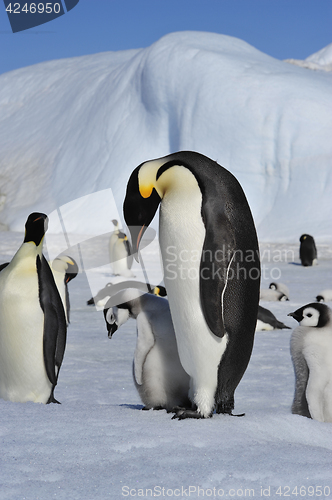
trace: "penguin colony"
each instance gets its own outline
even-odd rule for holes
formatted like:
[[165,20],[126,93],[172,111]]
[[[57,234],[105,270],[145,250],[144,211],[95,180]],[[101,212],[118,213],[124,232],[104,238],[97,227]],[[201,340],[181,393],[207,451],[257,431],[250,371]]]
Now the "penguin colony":
[[[134,250],[116,220],[112,221],[115,228],[109,242],[109,252],[114,274],[131,277],[132,255],[137,250],[143,234],[160,205],[160,238],[165,277],[169,301],[159,296],[166,296],[166,288],[135,281],[127,281],[115,284],[109,283],[87,303],[103,307],[109,338],[131,317],[137,321],[137,340],[133,364],[133,379],[145,409],[164,409],[175,413],[174,419],[211,417],[213,412],[233,414],[235,390],[245,371],[250,358],[255,330],[290,329],[268,310],[257,304],[258,300],[289,301],[289,288],[281,283],[271,283],[268,290],[259,290],[259,274],[248,280],[232,278],[245,250],[251,250],[258,259],[243,268],[249,275],[252,270],[259,270],[257,238],[250,210],[240,185],[230,173],[203,155],[191,152],[181,152],[162,158],[146,162],[136,168],[129,179],[124,206],[124,216],[131,233]],[[78,266],[72,257],[62,255],[49,264],[42,253],[43,240],[47,227],[47,215],[33,212],[27,219],[25,239],[10,263],[0,264],[0,397],[15,402],[30,401],[44,403],[59,402],[53,397],[65,351],[67,326],[70,319],[68,284],[78,273]],[[290,347],[295,376],[295,392],[291,412],[327,423],[332,421],[332,311],[323,302],[332,301],[332,291],[328,289],[320,292],[316,297],[317,302],[308,304],[289,314],[300,324],[292,333]],[[302,266],[307,267],[317,264],[317,250],[312,236],[305,234],[300,237],[300,258]],[[182,252],[200,256],[195,266],[183,266]],[[168,273],[167,265],[175,261],[176,281]],[[223,259],[214,258],[219,250]]]

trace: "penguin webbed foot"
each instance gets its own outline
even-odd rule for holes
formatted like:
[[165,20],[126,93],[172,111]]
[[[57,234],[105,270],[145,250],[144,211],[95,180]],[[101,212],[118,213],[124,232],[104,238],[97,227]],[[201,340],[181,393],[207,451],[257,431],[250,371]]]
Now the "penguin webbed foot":
[[173,415],[172,419],[176,419],[181,420],[189,418],[194,419],[212,418],[212,412],[208,417],[204,417],[201,413],[196,410],[192,409],[178,409],[174,415]]

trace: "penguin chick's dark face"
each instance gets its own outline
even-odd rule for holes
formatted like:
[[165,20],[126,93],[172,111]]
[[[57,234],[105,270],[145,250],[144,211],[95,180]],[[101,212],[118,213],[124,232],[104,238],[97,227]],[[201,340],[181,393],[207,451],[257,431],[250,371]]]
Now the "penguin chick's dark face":
[[104,309],[104,311],[103,311],[107,329],[108,333],[108,338],[110,338],[111,339],[113,335],[118,328],[117,321],[116,323],[116,318],[113,312],[113,308],[108,308],[110,309]]
[[133,171],[128,182],[126,195],[123,208],[125,221],[130,231],[131,235],[133,250],[134,254],[138,251],[139,243],[146,229],[151,222],[158,208],[161,201],[161,198],[155,189],[152,183],[154,181],[143,182],[139,178],[141,169],[144,164],[142,164]]
[[47,230],[48,226],[48,218],[45,214],[41,213],[31,213],[28,218],[25,225],[25,234],[24,243],[30,242],[34,242],[36,246],[40,246],[39,245]]
[[288,314],[288,316],[292,316],[301,326],[316,327],[321,328],[326,326],[330,322],[331,318],[331,311],[327,305],[319,303],[310,303],[300,308],[294,312]]

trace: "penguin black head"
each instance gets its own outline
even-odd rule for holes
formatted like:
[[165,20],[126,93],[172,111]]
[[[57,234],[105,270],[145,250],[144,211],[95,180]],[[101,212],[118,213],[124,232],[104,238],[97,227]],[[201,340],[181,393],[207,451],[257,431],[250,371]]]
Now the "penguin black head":
[[317,302],[324,302],[324,297],[321,295],[317,295],[316,298]]
[[269,288],[273,290],[277,290],[277,284],[275,283],[270,283]]
[[133,171],[128,182],[127,187],[126,195],[123,207],[125,221],[130,231],[132,240],[133,252],[137,253],[140,241],[146,229],[151,222],[158,208],[161,201],[161,198],[153,186],[139,186],[139,172],[143,164],[142,164]]
[[31,213],[28,218],[25,225],[25,234],[24,243],[33,242],[38,246],[43,238],[48,227],[48,218],[45,214],[41,213]]
[[310,235],[306,234],[302,234],[299,241],[302,243],[306,240],[309,242],[310,240],[311,242],[315,239]]
[[163,297],[167,296],[166,288],[164,286],[158,285],[159,286],[155,286],[152,291],[153,294],[158,296]]
[[288,316],[292,316],[295,320],[297,320],[301,326],[304,326],[321,328],[325,327],[331,320],[331,311],[329,307],[324,304],[318,303],[310,303],[300,308],[294,312],[288,314]]

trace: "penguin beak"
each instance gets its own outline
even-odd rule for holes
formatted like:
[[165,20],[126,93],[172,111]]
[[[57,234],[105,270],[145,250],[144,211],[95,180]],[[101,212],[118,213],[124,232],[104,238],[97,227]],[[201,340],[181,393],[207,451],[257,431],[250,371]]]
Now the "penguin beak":
[[302,315],[299,314],[298,311],[294,311],[296,312],[292,312],[287,315],[293,317],[296,321],[300,322],[302,319]]

